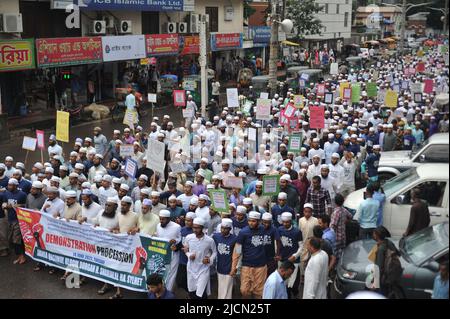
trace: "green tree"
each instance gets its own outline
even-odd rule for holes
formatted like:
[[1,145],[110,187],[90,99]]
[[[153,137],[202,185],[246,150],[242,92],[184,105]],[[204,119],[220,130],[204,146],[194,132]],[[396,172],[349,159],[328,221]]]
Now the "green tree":
[[301,38],[307,35],[318,34],[320,35],[323,28],[321,21],[317,18],[316,14],[322,11],[323,7],[318,4],[313,0],[286,0],[286,18],[291,19],[294,24],[294,28],[293,32],[295,33],[297,38]]

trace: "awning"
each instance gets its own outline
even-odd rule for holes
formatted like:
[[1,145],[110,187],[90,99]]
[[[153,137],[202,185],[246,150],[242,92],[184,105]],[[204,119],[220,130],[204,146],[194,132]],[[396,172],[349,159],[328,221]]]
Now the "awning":
[[299,46],[301,45],[290,41],[285,40],[281,42],[283,43],[281,44],[292,46]]

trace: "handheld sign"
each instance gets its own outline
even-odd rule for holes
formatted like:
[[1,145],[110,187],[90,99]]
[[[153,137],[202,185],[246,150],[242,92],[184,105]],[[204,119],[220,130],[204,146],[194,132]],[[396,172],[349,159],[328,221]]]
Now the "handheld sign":
[[36,130],[37,147],[42,150],[43,149],[45,148],[44,135],[44,131],[42,130]]
[[128,158],[125,163],[125,174],[129,176],[130,178],[135,179],[136,174],[138,169],[138,165],[136,161],[132,159]]
[[67,112],[61,111],[57,111],[56,122],[56,140],[68,143],[69,141],[69,122],[70,114]]
[[226,92],[227,96],[227,103],[228,107],[234,108],[239,107],[239,103],[238,90],[237,88],[227,88]]
[[24,135],[23,140],[22,148],[28,151],[35,151],[36,147],[37,139],[35,138],[25,136]]
[[289,140],[288,151],[291,152],[300,152],[300,151],[302,144],[302,134],[293,134],[289,136]]
[[262,99],[257,99],[256,118],[258,120],[270,120],[271,104],[271,100],[269,99],[264,99],[260,98]]
[[209,194],[211,202],[211,205],[215,211],[220,212],[228,212],[229,210],[229,205],[226,193],[224,190],[211,190],[208,192]]
[[123,158],[130,156],[132,156],[134,153],[134,147],[135,146],[131,145],[126,144],[128,145],[121,145],[120,148],[120,156]]
[[280,191],[280,175],[266,175],[264,176],[263,177],[263,195],[266,196],[266,195],[270,196],[277,195]]
[[186,95],[184,90],[173,90],[173,94],[174,106],[178,106],[178,107],[187,105],[186,104]]

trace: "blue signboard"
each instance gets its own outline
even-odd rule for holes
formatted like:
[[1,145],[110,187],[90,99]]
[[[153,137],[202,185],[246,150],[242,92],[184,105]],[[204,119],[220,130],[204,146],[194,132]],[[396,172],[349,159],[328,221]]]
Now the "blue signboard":
[[251,27],[251,28],[253,35],[253,42],[255,43],[264,44],[268,44],[270,43],[271,33],[271,27],[267,26],[258,26],[254,27]]
[[243,46],[243,34],[241,33],[227,33],[225,34],[218,33],[214,34],[211,34],[211,50],[214,51],[226,50],[235,49],[241,49]]
[[184,0],[74,0],[74,4],[79,5],[81,9],[89,10],[114,11],[183,11],[183,5]]

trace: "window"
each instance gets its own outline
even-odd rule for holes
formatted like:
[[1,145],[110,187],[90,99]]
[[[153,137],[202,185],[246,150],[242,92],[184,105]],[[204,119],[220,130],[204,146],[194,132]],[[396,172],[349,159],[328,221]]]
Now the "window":
[[219,31],[218,12],[218,7],[205,7],[205,14],[209,15],[209,26],[210,32],[217,32]]
[[336,5],[336,14],[339,14],[339,6],[341,5],[337,4]]
[[347,27],[348,25],[348,21],[349,13],[347,12],[345,12],[344,19],[344,27]]
[[324,10],[325,14],[328,14],[328,7],[329,9],[328,4],[327,2],[324,7]]
[[[420,189],[420,195],[421,199],[427,202],[430,207],[442,207],[443,203],[444,195],[446,187],[446,182],[436,181],[430,181],[419,184],[415,188]],[[404,196],[403,205],[411,205],[411,189],[406,192],[402,194]]]
[[[437,144],[435,145],[431,145],[421,154],[425,156],[425,158],[423,162],[430,163],[449,163],[449,145],[442,144],[442,145]],[[419,156],[419,160],[420,162],[420,158]]]

